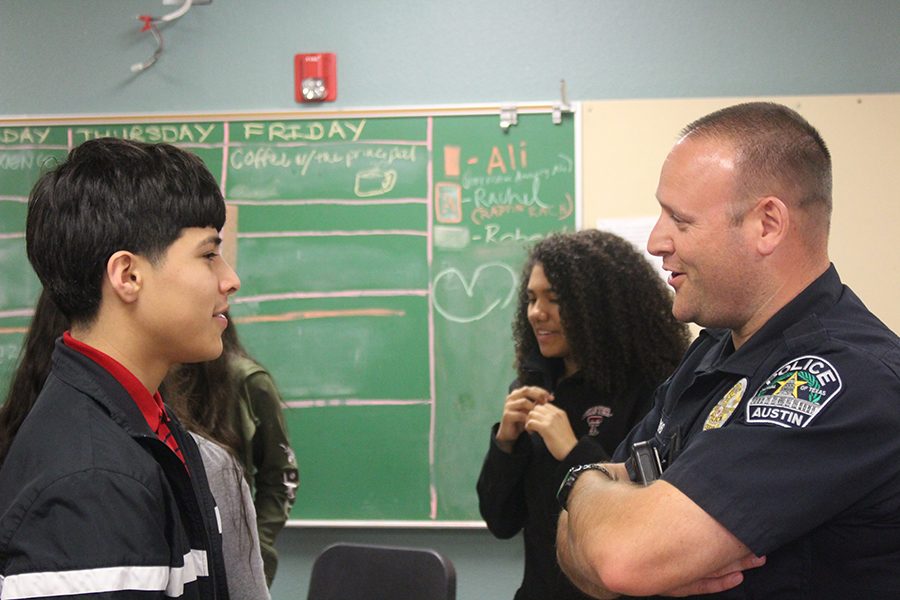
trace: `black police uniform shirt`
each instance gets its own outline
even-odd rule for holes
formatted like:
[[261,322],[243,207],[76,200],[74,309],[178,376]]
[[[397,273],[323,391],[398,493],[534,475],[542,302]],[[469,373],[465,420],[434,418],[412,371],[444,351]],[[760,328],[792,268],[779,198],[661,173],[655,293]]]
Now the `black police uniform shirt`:
[[672,377],[658,389],[653,410],[617,449],[614,460],[624,460],[633,441],[653,440],[666,464],[662,478],[683,492],[756,554],[768,556],[765,566],[745,571],[745,582],[730,591],[700,598],[845,600],[900,599],[900,341],[841,281],[833,266],[774,316],[736,352],[729,331],[705,330],[697,339]]
[[549,451],[540,435],[525,432],[517,440],[511,454],[500,449],[496,442],[497,424],[492,427],[489,447],[477,485],[481,514],[494,536],[503,539],[511,538],[524,528],[525,562],[522,582],[515,595],[515,600],[580,600],[587,598],[570,583],[559,567],[555,549],[556,527],[560,510],[556,497],[557,490],[569,468],[578,464],[608,460],[611,453],[630,430],[649,410],[653,387],[652,382],[638,382],[619,398],[604,398],[578,373],[561,380],[563,365],[561,359],[546,359],[538,353],[525,362],[525,382],[513,381],[510,391],[524,385],[536,385],[554,393],[554,404],[565,411],[578,442],[563,461],[557,461]]

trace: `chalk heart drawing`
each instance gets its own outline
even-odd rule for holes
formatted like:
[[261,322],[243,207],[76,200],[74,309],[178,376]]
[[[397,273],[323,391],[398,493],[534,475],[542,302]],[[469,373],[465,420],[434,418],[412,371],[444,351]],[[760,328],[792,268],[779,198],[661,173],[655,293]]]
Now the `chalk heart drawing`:
[[[493,262],[479,265],[468,281],[461,271],[452,267],[439,272],[433,280],[433,306],[447,320],[458,323],[468,323],[480,320],[496,309],[508,306],[515,296],[517,288],[517,275],[511,267],[503,263]],[[484,291],[485,298],[475,297],[478,291]]]

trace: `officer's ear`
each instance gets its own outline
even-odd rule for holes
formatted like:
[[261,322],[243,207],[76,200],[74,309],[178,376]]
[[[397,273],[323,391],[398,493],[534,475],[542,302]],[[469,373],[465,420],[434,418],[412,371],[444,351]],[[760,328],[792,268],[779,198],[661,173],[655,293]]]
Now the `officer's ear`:
[[761,256],[769,256],[775,251],[788,235],[791,224],[791,216],[787,205],[779,198],[775,196],[766,196],[758,200],[756,206],[750,212],[749,216],[754,219],[754,227],[756,235],[756,247]]

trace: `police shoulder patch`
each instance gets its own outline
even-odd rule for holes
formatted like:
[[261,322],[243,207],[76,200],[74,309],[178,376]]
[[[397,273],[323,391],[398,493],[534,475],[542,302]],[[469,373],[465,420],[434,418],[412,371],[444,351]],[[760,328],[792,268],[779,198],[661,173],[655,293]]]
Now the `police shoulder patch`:
[[748,402],[746,409],[746,422],[772,424],[788,428],[795,427],[806,427],[825,406],[838,395],[843,385],[838,371],[827,361],[818,356],[806,355],[794,359],[784,364],[771,375]]

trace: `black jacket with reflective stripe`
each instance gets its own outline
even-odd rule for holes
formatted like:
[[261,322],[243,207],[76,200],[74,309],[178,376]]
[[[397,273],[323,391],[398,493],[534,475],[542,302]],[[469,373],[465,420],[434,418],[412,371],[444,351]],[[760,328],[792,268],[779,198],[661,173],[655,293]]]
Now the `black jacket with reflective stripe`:
[[58,341],[54,352],[52,370],[44,388],[16,436],[0,472],[0,598],[50,598],[82,594],[79,598],[142,598],[228,599],[228,594],[217,513],[196,444],[175,419],[169,425],[185,457],[187,471],[175,454],[151,431],[135,402],[107,370]]

